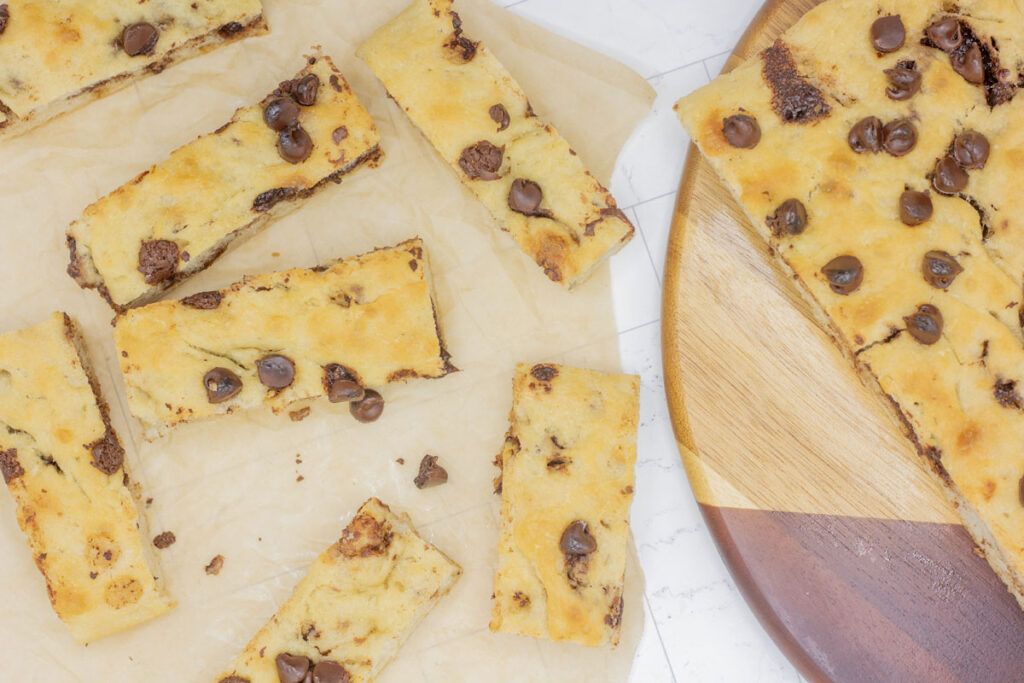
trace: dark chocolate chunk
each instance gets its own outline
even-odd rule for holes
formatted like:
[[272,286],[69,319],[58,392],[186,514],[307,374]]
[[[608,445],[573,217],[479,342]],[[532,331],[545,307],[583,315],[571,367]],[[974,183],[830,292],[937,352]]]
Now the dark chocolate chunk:
[[181,299],[180,302],[184,305],[192,308],[204,310],[209,310],[217,308],[222,300],[222,294],[218,291],[212,291],[200,292]]
[[376,391],[371,389],[365,389],[363,398],[357,401],[353,401],[349,404],[351,414],[359,421],[363,423],[368,423],[376,421],[382,413],[384,408],[384,400],[380,394]]
[[286,653],[279,653],[275,659],[276,666],[280,683],[302,683],[312,666],[311,662],[307,657],[299,655],[293,655]]
[[260,193],[254,200],[252,206],[252,210],[258,212],[267,211],[281,201],[287,200],[296,196],[299,192],[294,188],[286,187],[275,188]]
[[237,374],[223,367],[216,367],[204,374],[203,383],[210,403],[216,404],[229,400],[237,395],[242,390],[242,381]]
[[824,266],[821,271],[825,276],[834,292],[841,295],[849,295],[858,289],[863,279],[863,267],[859,259],[851,255],[840,255],[833,259]]
[[432,487],[446,483],[448,479],[448,474],[444,467],[439,465],[437,456],[427,454],[423,458],[420,464],[418,473],[414,479],[415,486],[420,489]]
[[295,124],[279,133],[277,147],[280,156],[289,163],[296,164],[306,160],[312,152],[313,144],[309,135],[300,125]]
[[761,137],[761,130],[755,118],[745,114],[736,114],[723,119],[722,133],[728,143],[733,147],[747,149],[751,149],[757,146]]
[[169,240],[158,239],[141,242],[138,257],[139,266],[138,271],[143,274],[145,282],[150,285],[157,284],[171,277],[177,269],[179,252],[177,244]]
[[907,190],[902,193],[899,200],[899,212],[902,222],[909,226],[917,226],[930,219],[933,213],[933,206],[929,193],[911,190]]
[[505,130],[510,125],[510,116],[505,106],[499,103],[492,106],[489,110],[489,114],[493,121],[498,124],[497,132]]
[[969,178],[967,171],[962,168],[952,156],[945,156],[936,163],[932,180],[933,187],[942,194],[951,195],[957,194],[966,188]]
[[966,51],[961,54],[956,54],[951,56],[951,60],[952,68],[968,82],[974,84],[982,84],[984,81],[984,62],[981,50],[977,43],[973,43]]
[[999,379],[995,382],[994,389],[994,395],[997,401],[1002,407],[1009,408],[1024,409],[1024,400],[1016,389],[1016,381],[1012,380],[1007,380]]
[[294,380],[295,374],[295,367],[293,361],[283,355],[271,354],[256,361],[258,377],[263,384],[269,388],[279,390],[290,386]]
[[465,148],[460,155],[458,163],[463,172],[470,178],[488,181],[495,180],[500,177],[497,172],[501,166],[503,158],[503,148],[500,148],[485,140],[481,140]]
[[848,135],[848,144],[853,151],[859,154],[866,152],[876,153],[881,151],[883,138],[883,125],[881,120],[874,116],[869,116],[857,122],[851,129]]
[[312,677],[312,683],[351,683],[351,676],[347,670],[340,664],[331,660],[322,660],[313,668]]
[[316,101],[320,84],[318,76],[311,73],[292,82],[291,93],[297,103],[304,106],[312,106]]
[[0,4],[0,35],[2,35],[6,29],[8,23],[10,18],[10,12],[7,4]]
[[805,207],[799,200],[793,198],[783,201],[771,216],[767,217],[766,222],[775,237],[779,237],[784,234],[796,235],[800,234],[805,230],[807,222],[807,213]]
[[263,110],[263,120],[272,130],[280,132],[288,128],[293,125],[297,124],[299,115],[299,108],[295,101],[289,97],[276,97],[266,104]]
[[344,366],[332,363],[324,367],[324,374],[323,383],[329,399],[331,403],[361,401],[364,396],[364,389],[353,372]]
[[594,552],[597,548],[597,541],[589,531],[587,523],[582,520],[575,520],[566,527],[561,536],[559,546],[562,552],[568,555],[586,555]]
[[153,545],[159,549],[164,549],[175,543],[176,539],[175,534],[170,531],[165,531],[156,536],[153,540]]
[[804,124],[829,115],[831,108],[820,91],[798,72],[789,47],[779,38],[772,46],[762,51],[762,76],[773,92],[771,103],[774,110],[784,122]]
[[938,250],[930,250],[924,256],[922,262],[922,272],[924,280],[931,286],[941,289],[948,288],[963,269],[954,257],[947,252]]
[[346,139],[349,134],[346,126],[341,126],[332,131],[332,139],[335,144],[340,144],[342,140]]
[[925,31],[927,37],[938,49],[948,52],[952,51],[959,47],[963,41],[963,36],[959,22],[955,17],[946,17],[928,27]]
[[891,155],[899,157],[909,153],[917,144],[917,134],[916,129],[912,122],[907,119],[896,119],[888,123],[883,127],[882,146]]
[[990,145],[986,136],[974,130],[968,130],[959,134],[955,139],[953,149],[953,157],[962,168],[969,169],[982,169],[987,162],[990,152]]
[[508,205],[514,211],[529,216],[550,216],[549,212],[539,208],[542,201],[543,194],[540,186],[532,180],[518,178],[513,181],[508,197]]
[[883,53],[888,53],[897,50],[904,45],[906,32],[899,14],[881,17],[874,22],[870,29],[871,42],[876,51]]
[[125,453],[123,448],[113,431],[108,427],[103,437],[85,447],[90,451],[92,460],[91,464],[105,474],[111,475],[120,470],[123,464]]
[[21,465],[17,457],[17,450],[13,448],[12,449],[0,450],[0,473],[3,477],[5,483],[24,475],[25,471]]
[[557,368],[547,365],[535,365],[531,370],[531,376],[540,381],[545,382],[550,382],[553,378],[557,376],[558,372]]
[[913,338],[922,344],[927,345],[935,344],[940,339],[943,326],[943,319],[939,309],[930,304],[921,304],[915,313],[903,318],[909,333]]
[[151,24],[143,22],[126,26],[122,32],[121,41],[124,51],[130,56],[147,55],[151,54],[159,38],[159,31]]
[[915,69],[899,67],[884,70],[889,84],[886,89],[886,93],[889,98],[898,101],[908,100],[920,90],[922,82],[922,74]]

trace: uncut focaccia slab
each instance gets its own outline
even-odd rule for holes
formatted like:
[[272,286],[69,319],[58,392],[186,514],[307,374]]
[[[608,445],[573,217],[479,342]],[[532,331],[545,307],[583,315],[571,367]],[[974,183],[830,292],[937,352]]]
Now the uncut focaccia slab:
[[312,680],[327,683],[369,683],[391,662],[417,625],[449,590],[461,574],[461,568],[436,548],[418,536],[406,514],[397,514],[374,497],[362,505],[339,539],[316,559],[309,571],[273,618],[258,632],[226,672],[216,679],[219,683],[301,683],[312,672]]
[[377,31],[356,53],[369,65],[393,97],[498,222],[551,279],[572,288],[587,278],[594,268],[630,240],[634,229],[608,192],[587,170],[580,159],[553,127],[536,117],[523,91],[486,47],[463,34],[461,21],[450,0],[415,0],[411,6]]
[[1020,389],[1024,374],[1021,333],[1024,262],[1024,196],[1017,181],[1024,154],[1024,99],[1017,91],[1024,79],[1024,15],[1019,4],[1008,0],[968,1],[950,5],[920,0],[862,2],[831,0],[811,11],[779,41],[748,62],[676,104],[681,119],[699,147],[743,205],[753,225],[819,313],[823,324],[892,413],[955,503],[967,527],[1001,578],[1024,606],[1024,412]]
[[57,313],[35,327],[0,335],[0,471],[17,505],[18,522],[27,537],[37,566],[44,577],[52,607],[80,643],[90,642],[160,616],[175,605],[152,572],[157,566],[149,544],[142,539],[146,528],[129,491],[123,448],[109,424],[106,405],[100,397],[74,322],[65,314]]
[[19,134],[68,111],[128,86],[135,80],[223,44],[267,31],[259,0],[63,0],[8,0],[0,5],[0,138]]
[[149,302],[164,290],[206,267],[236,240],[264,228],[270,220],[292,211],[303,199],[365,163],[380,158],[379,135],[368,114],[328,57],[313,55],[294,79],[284,82],[259,104],[239,109],[225,126],[174,151],[170,157],[85,209],[83,215],[66,230],[70,255],[69,273],[83,287],[96,288],[117,311]]
[[266,404],[277,411],[294,402],[326,395],[334,402],[355,400],[350,391],[414,377],[437,378],[453,370],[437,326],[428,265],[420,239],[413,239],[392,247],[311,269],[297,269],[248,277],[224,290],[200,293],[178,301],[163,301],[129,311],[116,319],[114,334],[131,410],[151,434],[176,424]]
[[491,630],[579,643],[587,646],[616,645],[619,639],[630,508],[633,495],[638,409],[639,378],[631,375],[612,375],[552,364],[534,365],[516,365],[510,429],[497,463],[501,468],[501,522]]

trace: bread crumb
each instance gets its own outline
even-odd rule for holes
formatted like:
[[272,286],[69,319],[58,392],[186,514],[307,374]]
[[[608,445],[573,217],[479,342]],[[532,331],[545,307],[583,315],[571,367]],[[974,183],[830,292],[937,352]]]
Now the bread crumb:
[[289,412],[290,419],[294,422],[298,422],[303,420],[310,415],[312,409],[308,406]]
[[159,549],[164,549],[175,543],[176,539],[175,534],[170,531],[165,531],[156,536],[153,540],[153,545]]
[[223,567],[224,557],[218,553],[205,568],[206,575],[218,575]]

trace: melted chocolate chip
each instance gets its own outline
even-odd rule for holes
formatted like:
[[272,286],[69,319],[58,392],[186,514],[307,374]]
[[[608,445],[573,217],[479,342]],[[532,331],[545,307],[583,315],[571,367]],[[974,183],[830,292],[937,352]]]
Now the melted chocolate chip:
[[6,29],[10,16],[10,12],[7,4],[0,4],[0,35],[2,35]]
[[203,383],[210,403],[215,404],[229,400],[237,395],[242,390],[242,382],[237,374],[223,367],[216,367],[204,374]]
[[959,47],[963,41],[963,37],[959,22],[955,17],[946,17],[928,27],[925,31],[927,38],[937,47],[941,50],[948,52],[952,51]]
[[299,115],[299,107],[291,97],[279,97],[273,99],[265,105],[263,112],[263,120],[272,130],[280,132],[288,128],[293,125],[297,124]]
[[788,199],[780,204],[773,214],[766,219],[766,223],[771,229],[774,236],[779,237],[786,233],[792,235],[799,235],[805,230],[807,222],[807,213],[803,204],[798,199]]
[[176,242],[160,239],[146,241],[141,244],[138,256],[138,270],[143,276],[146,283],[151,285],[160,283],[169,278],[174,274],[177,268],[179,251]]
[[143,22],[127,26],[122,30],[121,43],[124,50],[129,56],[147,55],[151,54],[159,38],[159,31],[151,24]]
[[901,221],[908,226],[917,226],[930,219],[933,213],[933,207],[930,195],[926,192],[907,190],[902,193],[899,200],[899,210]]
[[239,22],[230,22],[221,26],[217,29],[219,34],[226,37],[235,35],[244,30],[245,27]]
[[915,340],[924,345],[933,345],[940,339],[943,326],[943,318],[938,308],[929,304],[923,304],[918,307],[917,311],[909,316],[903,318],[909,333]]
[[174,533],[170,531],[165,531],[153,538],[153,545],[159,549],[165,549],[176,542],[176,537]]
[[536,365],[531,370],[530,374],[536,379],[543,382],[549,382],[558,375],[558,370],[554,367],[546,365]]
[[335,129],[332,134],[332,139],[335,144],[340,144],[342,140],[346,139],[349,134],[346,126],[343,125]]
[[231,675],[221,679],[218,683],[251,683],[250,679],[243,677],[235,675]]
[[542,201],[543,195],[541,188],[535,181],[519,178],[513,181],[508,197],[508,205],[512,210],[527,216],[550,216],[549,212],[539,208]]
[[968,82],[974,84],[982,84],[984,81],[984,62],[982,53],[978,43],[973,43],[966,51],[961,54],[956,54],[951,56],[951,60],[952,68]]
[[251,207],[253,211],[260,212],[267,211],[281,201],[288,200],[296,196],[298,192],[296,188],[286,187],[276,188],[262,192],[255,198]]
[[735,148],[750,149],[756,147],[760,140],[761,134],[759,125],[753,117],[745,114],[736,114],[723,119],[722,133],[728,143]]
[[938,250],[930,250],[924,256],[922,262],[922,274],[924,279],[929,285],[941,289],[948,288],[963,269],[952,255],[947,252]]
[[906,34],[904,25],[899,15],[883,16],[872,23],[870,30],[871,42],[876,51],[883,53],[893,52],[903,46]]
[[438,457],[427,454],[423,458],[420,463],[418,473],[414,479],[415,486],[419,489],[428,488],[446,483],[448,479],[448,473],[442,466],[438,465]]
[[302,683],[310,669],[312,665],[311,661],[306,657],[299,655],[293,655],[286,653],[280,653],[275,657],[275,662],[280,683]]
[[0,473],[3,477],[5,483],[24,475],[25,471],[21,465],[17,457],[17,449],[0,450]]
[[791,53],[787,45],[780,39],[761,53],[762,61],[762,76],[773,92],[771,103],[774,110],[784,122],[804,124],[826,116],[830,113],[831,109],[820,91],[798,72]]
[[921,73],[912,68],[897,67],[892,69],[888,69],[884,71],[889,84],[886,89],[886,93],[889,98],[893,100],[900,101],[907,100],[920,91],[922,80]]
[[293,361],[283,355],[273,354],[264,357],[256,361],[258,376],[261,382],[270,389],[280,390],[290,386],[294,380],[295,374],[295,367]]
[[349,405],[351,414],[360,422],[364,423],[368,423],[376,421],[382,413],[384,408],[384,400],[380,394],[374,390],[370,389],[365,389],[363,399],[356,401],[352,401]]
[[464,61],[468,62],[474,58],[477,50],[478,42],[471,40],[463,35],[461,17],[455,12],[450,12],[452,20],[453,30],[453,37],[446,45],[457,54]]
[[999,405],[1005,408],[1009,408],[1024,409],[1024,400],[1016,389],[1016,381],[999,379],[995,382],[994,389],[994,395]]
[[966,188],[969,178],[968,174],[957,162],[952,156],[946,156],[936,163],[932,181],[933,187],[942,194],[951,195],[957,194]]
[[334,403],[358,401],[364,399],[364,389],[353,372],[344,366],[332,363],[324,367],[324,374],[323,383],[330,402]]
[[909,153],[917,144],[917,134],[916,129],[912,122],[907,119],[898,119],[888,123],[883,127],[882,136],[882,147],[891,155],[899,157]]
[[854,152],[860,154],[866,152],[878,153],[882,148],[883,134],[883,125],[880,119],[874,116],[869,116],[857,122],[851,129],[848,135],[848,144]]
[[498,124],[497,132],[507,129],[510,123],[510,116],[505,106],[499,103],[492,106],[489,110],[489,115],[494,122]]
[[304,106],[312,106],[316,101],[320,84],[319,77],[315,74],[308,74],[293,82],[291,93],[297,103]]
[[312,676],[312,683],[351,683],[351,676],[347,670],[340,664],[331,660],[323,660],[317,664],[313,669]]
[[597,548],[597,541],[589,531],[587,523],[582,520],[575,520],[566,527],[561,536],[559,546],[561,551],[567,555],[587,555],[594,552]]
[[279,154],[285,161],[295,164],[305,161],[311,154],[313,147],[312,140],[306,131],[299,125],[295,124],[279,133],[277,146]]
[[204,310],[211,310],[217,308],[222,300],[222,294],[218,291],[208,291],[204,292],[200,292],[182,299],[179,301],[184,305],[192,308]]
[[501,166],[503,158],[503,148],[500,148],[485,140],[481,140],[465,148],[460,155],[458,163],[463,172],[470,178],[488,181],[495,180],[501,176],[497,173]]
[[859,259],[851,255],[840,255],[832,260],[823,267],[821,271],[825,276],[834,292],[841,295],[849,295],[858,289],[863,279],[863,267]]
[[85,447],[90,451],[92,460],[90,464],[105,474],[111,475],[120,470],[123,464],[125,453],[123,448],[113,431],[108,427],[103,437]]
[[990,152],[990,144],[985,135],[973,130],[968,130],[961,133],[955,138],[952,156],[960,166],[966,169],[982,169],[987,162]]

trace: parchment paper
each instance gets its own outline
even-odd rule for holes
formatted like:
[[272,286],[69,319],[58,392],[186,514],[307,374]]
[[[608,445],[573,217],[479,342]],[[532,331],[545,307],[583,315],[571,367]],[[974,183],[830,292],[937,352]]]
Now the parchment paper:
[[[5,603],[0,613],[0,679],[15,681],[211,681],[285,600],[314,557],[337,538],[346,521],[366,498],[373,495],[410,514],[419,531],[463,566],[464,577],[419,628],[380,680],[384,683],[442,681],[624,681],[642,629],[642,577],[634,555],[628,567],[622,644],[612,652],[488,632],[500,499],[491,493],[492,462],[506,431],[514,363],[553,360],[605,371],[619,370],[607,267],[571,295],[549,282],[468,193],[353,54],[358,43],[406,4],[404,0],[279,0],[264,2],[272,32],[189,61],[0,147],[1,331],[24,327],[61,308],[79,319],[143,500],[149,497],[151,535],[171,529],[178,542],[158,553],[169,589],[180,605],[168,615],[133,630],[79,648],[53,613],[15,518],[11,497],[0,494],[0,577]],[[352,420],[346,406],[319,401],[300,424],[262,410],[180,428],[164,439],[147,444],[127,412],[110,334],[111,311],[94,292],[82,292],[65,273],[64,228],[83,208],[195,136],[219,127],[236,107],[252,103],[294,73],[311,45],[320,43],[345,74],[381,129],[385,161],[327,189],[175,291],[177,296],[226,285],[248,273],[310,265],[418,236],[424,237],[435,276],[441,326],[459,372],[443,379],[385,386],[386,409],[380,421],[365,426]],[[607,183],[618,149],[654,100],[648,85],[625,67],[531,26],[484,0],[459,0],[468,36],[484,40],[522,84],[538,113],[556,125],[598,177]],[[419,491],[411,483],[423,454],[436,454],[451,476],[446,486]],[[219,576],[206,576],[204,566],[218,553],[226,558]]]

